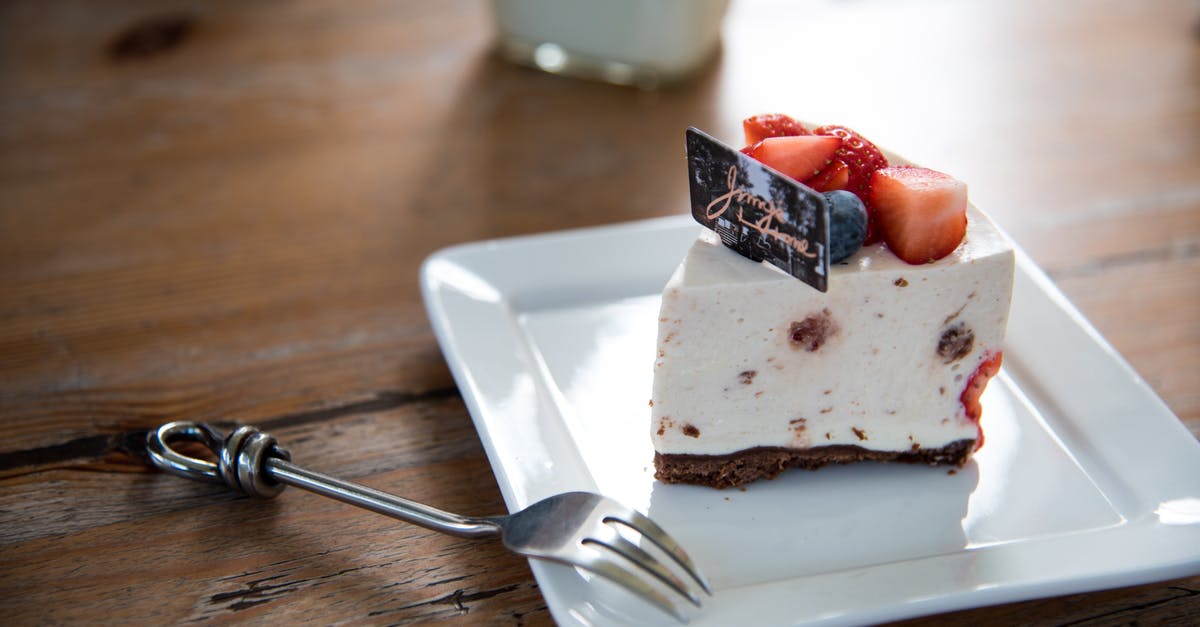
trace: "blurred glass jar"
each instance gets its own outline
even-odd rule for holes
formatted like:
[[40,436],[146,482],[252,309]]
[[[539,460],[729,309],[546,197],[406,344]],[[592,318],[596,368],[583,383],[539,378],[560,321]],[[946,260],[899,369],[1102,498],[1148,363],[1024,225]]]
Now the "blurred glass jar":
[[501,54],[511,61],[553,73],[646,88],[683,81],[699,72],[715,57],[720,39],[720,28],[729,0],[492,0]]

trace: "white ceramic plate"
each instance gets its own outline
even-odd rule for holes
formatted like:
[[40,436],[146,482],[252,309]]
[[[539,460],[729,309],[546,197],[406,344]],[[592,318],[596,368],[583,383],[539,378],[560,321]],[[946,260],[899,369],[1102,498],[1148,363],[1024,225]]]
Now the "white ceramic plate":
[[[693,625],[863,623],[1178,577],[1200,572],[1200,444],[1025,255],[1019,253],[1004,369],[984,394],[986,446],[959,472],[921,466],[866,464],[791,472],[740,491],[662,484],[654,480],[648,422],[659,291],[700,229],[687,215],[682,217],[457,246],[432,255],[422,267],[422,287],[433,327],[475,423],[510,511],[553,494],[574,489],[600,492],[646,512],[680,540],[715,586],[715,594],[692,618]],[[562,624],[674,624],[673,620],[616,587],[570,568],[533,560],[531,566],[555,620]]]

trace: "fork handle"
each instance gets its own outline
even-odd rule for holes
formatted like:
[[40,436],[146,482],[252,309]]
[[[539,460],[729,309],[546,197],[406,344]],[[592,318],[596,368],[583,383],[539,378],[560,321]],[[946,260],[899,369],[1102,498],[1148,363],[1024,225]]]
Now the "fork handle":
[[[278,446],[275,438],[253,427],[241,426],[226,437],[211,425],[187,421],[167,423],[147,435],[147,449],[152,463],[165,471],[190,479],[222,483],[238,491],[260,498],[272,498],[289,485],[433,530],[461,537],[499,536],[501,530],[497,524],[486,519],[458,515],[365,486],[304,468],[291,463],[289,453]],[[201,443],[218,456],[218,463],[182,454],[171,446],[171,442],[188,440]]]
[[458,515],[359,484],[343,480],[298,466],[279,458],[267,458],[265,468],[267,476],[278,482],[335,499],[339,501],[440,532],[462,537],[478,537],[499,535],[500,527],[486,520]]

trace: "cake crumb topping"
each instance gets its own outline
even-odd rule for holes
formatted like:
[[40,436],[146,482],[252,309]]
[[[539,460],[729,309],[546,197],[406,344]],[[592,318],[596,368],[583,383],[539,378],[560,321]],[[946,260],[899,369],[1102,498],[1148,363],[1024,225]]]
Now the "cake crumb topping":
[[907,287],[909,283],[905,278],[901,277],[895,280],[894,285],[898,287]]
[[738,373],[738,378],[741,383],[745,385],[750,385],[757,374],[757,370],[746,370]]
[[689,437],[698,438],[700,435],[700,430],[695,426],[689,423],[682,426],[681,431],[682,429],[683,434]]
[[868,439],[865,431],[857,427],[852,427],[851,430],[858,439],[864,441]]

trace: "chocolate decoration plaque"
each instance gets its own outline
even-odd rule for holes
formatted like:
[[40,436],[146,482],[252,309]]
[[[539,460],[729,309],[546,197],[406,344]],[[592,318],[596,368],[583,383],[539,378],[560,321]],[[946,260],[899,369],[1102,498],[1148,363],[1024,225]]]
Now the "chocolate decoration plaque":
[[827,290],[829,262],[829,209],[823,195],[694,128],[687,128],[686,141],[692,215],[701,224],[717,233],[725,246],[754,261],[766,261],[822,292]]

